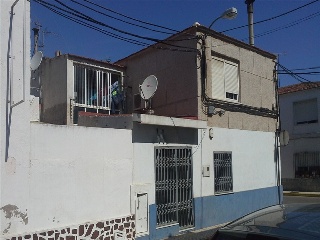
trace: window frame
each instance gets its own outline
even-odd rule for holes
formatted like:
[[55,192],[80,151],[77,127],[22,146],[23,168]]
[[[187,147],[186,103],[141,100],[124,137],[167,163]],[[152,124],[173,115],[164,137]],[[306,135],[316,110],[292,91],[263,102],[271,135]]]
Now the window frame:
[[[211,55],[212,64],[211,62],[211,94],[212,98],[230,102],[233,102],[240,103],[240,63],[238,60],[224,56],[220,54],[215,53]],[[229,81],[229,83],[231,82],[231,85],[236,85],[231,87],[231,89],[233,88],[237,90],[232,92],[227,90],[228,87],[226,83],[228,81],[226,78],[227,74],[226,73],[226,66],[227,66],[230,65],[237,68],[236,69],[232,74],[236,74],[236,80],[233,82]],[[218,61],[223,62],[223,81],[220,79],[217,80],[215,75],[214,77],[214,61]],[[223,87],[218,85],[223,83]],[[217,85],[218,90],[214,90]],[[236,98],[234,98],[234,95],[236,95]],[[231,97],[226,97],[229,95]],[[223,93],[220,92],[223,91]]]

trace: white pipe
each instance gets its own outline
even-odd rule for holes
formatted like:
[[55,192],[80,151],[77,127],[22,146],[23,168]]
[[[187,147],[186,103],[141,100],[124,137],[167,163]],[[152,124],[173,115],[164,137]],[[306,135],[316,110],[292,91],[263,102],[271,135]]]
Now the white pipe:
[[[14,103],[12,102],[13,90],[13,77],[12,79],[13,71],[13,63],[11,65],[10,84],[11,93],[10,100],[10,107],[12,108],[19,105],[24,102],[25,102],[25,88],[26,68],[26,52],[25,54],[26,46],[26,4],[24,0],[23,5],[24,3],[23,16],[23,95],[22,100],[18,101],[20,102]],[[14,8],[18,2],[20,0],[16,0],[11,7],[11,14],[12,16],[11,20],[13,20],[13,19],[14,11],[13,13]],[[11,53],[13,52],[12,49],[13,48],[12,41],[13,41],[11,35]],[[12,55],[11,58],[11,62],[13,62],[13,57]]]

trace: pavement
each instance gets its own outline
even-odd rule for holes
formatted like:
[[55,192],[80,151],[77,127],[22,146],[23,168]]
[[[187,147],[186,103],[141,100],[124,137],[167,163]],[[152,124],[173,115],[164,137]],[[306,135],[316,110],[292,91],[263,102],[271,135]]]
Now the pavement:
[[291,191],[283,191],[283,195],[286,196],[297,196],[312,197],[320,197],[320,192],[307,192]]
[[181,234],[176,236],[173,236],[166,239],[169,240],[210,240],[218,228],[219,228],[227,224],[228,223],[224,224],[223,224],[210,227],[202,229],[197,230],[193,230],[186,232],[181,232]]

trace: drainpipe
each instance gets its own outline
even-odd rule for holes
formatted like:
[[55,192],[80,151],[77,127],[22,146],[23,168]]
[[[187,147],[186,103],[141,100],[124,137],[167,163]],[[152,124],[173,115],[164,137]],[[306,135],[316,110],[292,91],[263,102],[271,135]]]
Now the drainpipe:
[[253,24],[253,2],[256,0],[246,0],[245,2],[247,5],[248,20],[249,34],[249,44],[252,46],[254,46],[254,41]]

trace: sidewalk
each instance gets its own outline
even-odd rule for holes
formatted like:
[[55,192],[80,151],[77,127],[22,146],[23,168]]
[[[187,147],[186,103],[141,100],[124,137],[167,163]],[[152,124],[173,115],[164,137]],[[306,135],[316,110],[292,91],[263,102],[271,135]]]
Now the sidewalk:
[[166,239],[169,240],[208,240],[212,238],[217,229],[225,225],[226,224],[220,224],[222,225],[218,225],[202,229],[198,230],[195,230],[187,232],[183,232],[179,235],[177,236],[173,236]]
[[312,197],[320,197],[320,192],[307,192],[291,191],[283,191],[283,195],[286,196],[297,196]]

